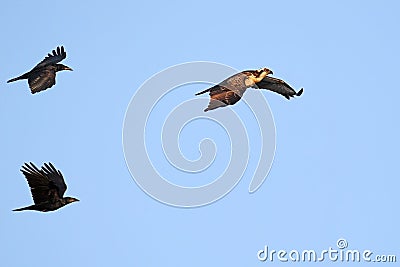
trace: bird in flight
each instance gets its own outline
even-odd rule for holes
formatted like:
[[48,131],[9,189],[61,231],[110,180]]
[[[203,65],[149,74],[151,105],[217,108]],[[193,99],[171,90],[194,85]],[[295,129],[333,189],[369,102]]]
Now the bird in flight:
[[240,100],[247,88],[266,89],[282,95],[288,99],[295,96],[300,96],[303,92],[303,87],[297,92],[282,80],[268,76],[268,75],[273,73],[269,68],[262,68],[258,70],[247,70],[236,74],[226,79],[220,83],[196,94],[199,95],[209,92],[210,100],[208,107],[204,111],[206,112],[217,108],[235,104]]
[[46,57],[31,70],[28,72],[18,77],[8,80],[7,83],[13,82],[19,80],[28,79],[28,83],[32,94],[45,90],[55,85],[56,81],[56,72],[64,70],[68,70],[72,71],[71,68],[62,64],[56,64],[66,58],[66,53],[63,46],[61,46],[52,51],[52,54],[49,53],[47,57]]
[[64,194],[67,188],[62,173],[58,170],[56,170],[52,163],[44,163],[44,166],[40,170],[32,163],[26,163],[22,166],[21,171],[25,177],[30,188],[34,203],[34,205],[16,209],[12,211],[34,210],[44,212],[53,211],[73,202],[79,201],[78,199],[70,197],[63,197]]

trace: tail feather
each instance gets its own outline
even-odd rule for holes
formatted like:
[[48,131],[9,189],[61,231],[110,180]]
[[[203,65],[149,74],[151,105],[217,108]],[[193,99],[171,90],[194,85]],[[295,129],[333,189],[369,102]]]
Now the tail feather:
[[34,205],[29,206],[25,207],[24,207],[12,210],[13,211],[17,211],[30,210],[34,210]]
[[216,109],[220,107],[224,107],[228,105],[227,104],[221,101],[214,99],[210,99],[210,101],[208,107],[203,111],[205,112]]
[[25,79],[27,78],[23,75],[20,76],[15,78],[13,78],[7,81],[7,83],[13,82],[19,80]]
[[199,95],[203,94],[210,91],[211,88],[209,88],[205,90],[197,93],[195,94],[196,96]]

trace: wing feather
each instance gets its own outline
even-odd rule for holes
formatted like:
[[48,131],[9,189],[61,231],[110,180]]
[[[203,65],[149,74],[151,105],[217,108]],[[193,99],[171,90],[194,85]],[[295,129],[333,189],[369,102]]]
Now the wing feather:
[[37,204],[45,202],[49,200],[49,195],[51,187],[50,181],[43,172],[36,167],[32,162],[28,163],[22,166],[21,171],[25,177],[29,185],[34,203]]
[[45,90],[51,87],[56,84],[56,74],[55,67],[51,66],[46,67],[48,68],[36,72],[32,72],[29,77],[28,79],[28,83],[32,94]]
[[47,57],[46,57],[39,63],[35,66],[33,70],[45,67],[51,65],[53,65],[61,61],[66,58],[66,53],[63,46],[59,47],[57,47],[55,51],[54,49],[52,52],[54,54],[50,54],[50,52]]
[[43,165],[42,169],[43,172],[49,180],[53,183],[57,190],[58,194],[59,197],[62,198],[67,188],[67,186],[65,183],[62,173],[54,167],[52,163],[48,162],[50,163],[44,163],[44,167]]
[[298,94],[293,88],[284,81],[283,80],[268,76],[267,75],[264,79],[257,83],[256,82],[256,86],[260,89],[266,89],[277,93],[282,95],[288,99],[291,97],[297,96],[301,94],[303,90],[300,90]]
[[62,175],[60,171],[55,169],[55,167],[50,163],[45,163],[43,167],[40,170],[31,162],[22,166],[21,171],[25,177],[31,190],[32,197],[35,204],[38,204],[46,202],[54,202],[63,197],[64,194],[67,188]]

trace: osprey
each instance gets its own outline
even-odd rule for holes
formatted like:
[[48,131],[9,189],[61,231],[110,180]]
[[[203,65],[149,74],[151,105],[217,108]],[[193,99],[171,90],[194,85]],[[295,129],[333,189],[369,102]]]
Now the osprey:
[[50,161],[48,164],[44,162],[44,166],[39,170],[33,163],[29,164],[25,163],[21,170],[27,181],[34,201],[34,205],[16,209],[12,211],[33,210],[40,211],[42,212],[53,211],[73,202],[79,201],[78,199],[70,197],[63,197],[64,194],[67,188],[62,174],[58,169],[57,171]]
[[268,76],[268,75],[273,73],[269,68],[262,68],[258,70],[247,70],[236,74],[226,79],[220,83],[212,87],[195,94],[200,95],[209,91],[210,99],[208,107],[204,110],[205,112],[211,110],[229,105],[232,105],[239,101],[247,88],[266,89],[275,92],[284,96],[285,98],[290,99],[290,97],[299,96],[304,92],[302,87],[299,92],[297,92],[282,80]]
[[72,71],[71,68],[62,64],[56,64],[66,58],[66,53],[63,46],[61,46],[52,51],[53,54],[49,54],[39,63],[30,71],[18,77],[8,80],[7,83],[8,83],[23,79],[28,79],[28,83],[32,94],[45,90],[55,85],[56,81],[56,72],[66,70]]

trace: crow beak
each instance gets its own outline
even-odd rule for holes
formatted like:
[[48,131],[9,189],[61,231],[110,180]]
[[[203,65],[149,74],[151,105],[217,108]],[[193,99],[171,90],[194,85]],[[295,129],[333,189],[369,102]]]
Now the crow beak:
[[65,70],[73,71],[73,69],[69,67],[66,67]]

